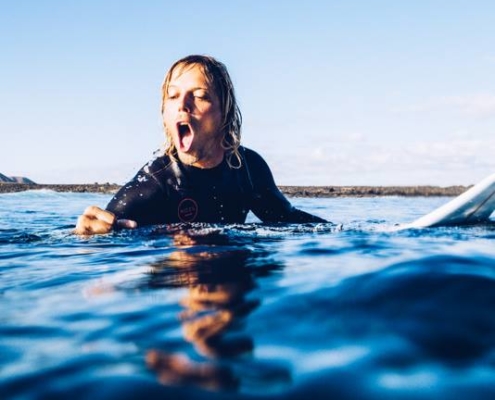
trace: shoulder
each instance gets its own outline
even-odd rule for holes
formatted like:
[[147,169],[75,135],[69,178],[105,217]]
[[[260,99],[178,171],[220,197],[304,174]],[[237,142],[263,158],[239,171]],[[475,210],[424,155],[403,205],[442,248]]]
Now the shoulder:
[[267,163],[261,155],[254,151],[250,149],[243,147],[241,151],[244,156],[244,163],[250,178],[255,185],[255,186],[260,183],[267,184],[267,182],[272,185],[273,181],[273,177],[270,168]]
[[150,160],[143,166],[139,172],[144,174],[153,176],[158,175],[168,170],[171,166],[173,162],[169,156],[164,155],[160,155],[154,157]]
[[265,161],[261,155],[255,151],[251,149],[242,146],[241,149],[241,153],[245,159],[247,163],[247,164],[251,166],[252,164],[257,165],[267,165]]
[[167,156],[162,155],[158,155],[154,157],[140,168],[133,178],[130,183],[139,184],[140,188],[144,185],[150,187],[157,184],[161,186],[167,181],[170,176],[175,174],[171,169],[173,161]]

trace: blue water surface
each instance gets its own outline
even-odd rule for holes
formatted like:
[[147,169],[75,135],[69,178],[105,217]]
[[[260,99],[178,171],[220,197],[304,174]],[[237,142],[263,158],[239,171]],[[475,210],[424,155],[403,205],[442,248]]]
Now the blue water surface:
[[185,225],[157,226],[90,237],[78,237],[71,233],[78,215],[90,204],[105,206],[111,195],[35,191],[0,195],[0,399],[156,399],[173,398],[478,399],[495,397],[495,223],[474,226],[393,231],[394,224],[409,222],[446,202],[447,198],[368,198],[292,199],[293,205],[336,222],[332,224],[262,225],[251,215],[246,225]]

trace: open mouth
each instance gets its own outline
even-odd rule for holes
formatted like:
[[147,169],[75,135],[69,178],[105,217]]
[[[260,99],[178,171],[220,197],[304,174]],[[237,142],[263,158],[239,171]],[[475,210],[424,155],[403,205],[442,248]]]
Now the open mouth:
[[194,137],[194,133],[191,128],[190,124],[185,122],[181,122],[177,124],[177,128],[179,143],[179,150],[183,152],[188,152],[192,144]]

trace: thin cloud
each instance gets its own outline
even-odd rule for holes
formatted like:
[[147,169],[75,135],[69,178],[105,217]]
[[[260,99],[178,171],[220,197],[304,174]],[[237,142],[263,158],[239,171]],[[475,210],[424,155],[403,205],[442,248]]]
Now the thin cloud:
[[[495,139],[466,139],[453,137],[452,140],[418,141],[391,144],[367,143],[356,146],[348,145],[334,147],[322,146],[303,156],[283,154],[272,154],[270,164],[274,170],[278,184],[331,185],[339,184],[343,185],[356,184],[372,185],[407,184],[432,184],[437,185],[470,184],[495,170]],[[294,163],[295,158],[298,162]]]
[[477,95],[465,96],[456,96],[444,98],[447,105],[451,105],[458,108],[460,111],[469,116],[478,117],[490,117],[495,116],[495,95],[489,94],[475,94]]
[[468,95],[446,96],[438,97],[427,100],[422,103],[404,107],[394,108],[392,112],[401,113],[419,113],[426,112],[451,111],[458,113],[466,117],[475,118],[486,118],[495,117],[495,95],[488,93],[480,93],[476,94]]

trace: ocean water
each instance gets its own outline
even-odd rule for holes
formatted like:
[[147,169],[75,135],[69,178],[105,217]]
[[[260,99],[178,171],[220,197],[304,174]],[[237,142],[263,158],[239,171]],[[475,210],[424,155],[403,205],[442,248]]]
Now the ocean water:
[[189,225],[159,226],[84,238],[71,233],[77,217],[89,203],[104,206],[111,196],[36,191],[0,195],[0,399],[92,399],[257,398],[272,399],[489,399],[495,397],[495,223],[476,226],[389,231],[395,224],[409,222],[446,202],[446,198],[391,198],[291,199],[294,205],[331,220],[336,224],[262,225],[251,216],[246,225]]

